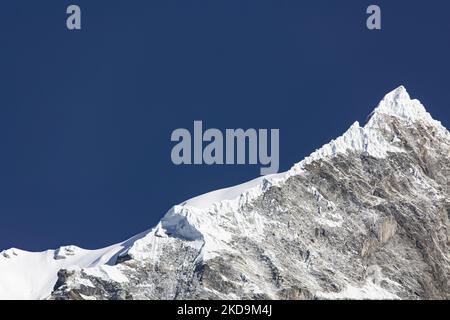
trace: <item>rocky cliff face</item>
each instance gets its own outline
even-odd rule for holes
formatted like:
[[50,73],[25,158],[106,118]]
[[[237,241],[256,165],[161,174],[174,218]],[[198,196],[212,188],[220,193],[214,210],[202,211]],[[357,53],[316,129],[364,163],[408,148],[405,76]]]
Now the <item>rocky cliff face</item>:
[[103,264],[88,268],[68,268],[60,270],[50,299],[450,299],[450,293],[450,133],[438,122],[433,120],[417,100],[411,100],[405,89],[400,87],[386,96],[362,128],[357,122],[343,135],[320,149],[285,173],[255,180],[242,186],[214,192],[174,207],[155,228],[140,237],[119,255],[115,263]]

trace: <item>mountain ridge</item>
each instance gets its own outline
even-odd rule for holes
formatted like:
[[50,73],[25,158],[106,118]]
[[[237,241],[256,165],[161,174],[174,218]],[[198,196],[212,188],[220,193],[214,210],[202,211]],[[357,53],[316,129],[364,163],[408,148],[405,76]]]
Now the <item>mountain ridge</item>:
[[[155,227],[122,243],[92,252],[75,247],[63,247],[56,251],[45,251],[46,259],[43,265],[51,265],[51,271],[41,289],[28,287],[40,285],[31,282],[22,286],[4,280],[20,278],[8,266],[7,261],[19,260],[32,254],[12,248],[0,253],[0,299],[6,299],[16,296],[23,299],[68,298],[86,299],[127,298],[177,298],[186,294],[190,298],[188,286],[182,281],[189,281],[197,298],[240,298],[244,297],[293,298],[382,298],[391,299],[402,298],[406,293],[398,293],[396,287],[401,285],[383,274],[382,268],[377,264],[366,266],[364,283],[357,285],[343,277],[342,284],[325,291],[318,288],[329,287],[310,274],[303,287],[283,285],[280,274],[286,273],[293,283],[302,283],[306,280],[296,279],[295,270],[299,268],[299,274],[306,272],[314,254],[311,249],[300,250],[305,266],[292,265],[286,261],[279,262],[277,249],[265,252],[260,244],[273,241],[268,235],[268,226],[273,225],[282,234],[280,239],[289,238],[285,233],[290,227],[290,221],[280,217],[302,208],[303,202],[295,200],[295,206],[286,204],[300,196],[308,205],[308,210],[317,214],[305,223],[314,227],[314,237],[318,238],[348,224],[345,210],[339,209],[341,200],[331,193],[326,194],[316,185],[304,180],[301,185],[292,184],[291,188],[301,189],[305,193],[292,193],[289,197],[277,194],[293,181],[302,180],[301,175],[309,175],[313,172],[325,177],[349,158],[355,158],[363,164],[373,162],[379,171],[383,170],[380,163],[387,160],[397,162],[394,167],[402,168],[401,158],[418,166],[409,168],[419,189],[432,182],[419,171],[426,156],[416,154],[415,145],[408,139],[420,130],[442,142],[445,148],[449,141],[449,133],[438,121],[434,120],[418,100],[412,100],[404,87],[400,87],[386,95],[371,114],[366,124],[362,128],[357,121],[342,135],[317,150],[286,172],[258,178],[234,187],[213,191],[188,200],[171,208]],[[170,285],[175,287],[160,296],[152,288],[140,293],[127,285],[140,273],[160,267],[162,256],[174,260],[168,267],[187,268],[190,275],[186,279],[176,271],[163,273]],[[365,240],[359,254],[363,258],[372,253],[373,247],[388,243],[395,236],[400,224],[397,216],[390,214],[383,218],[375,240]],[[210,271],[209,286],[204,284],[205,271],[197,268],[226,267],[223,256],[230,256],[231,261],[242,266],[236,268],[244,272],[234,280],[223,279],[228,272],[220,271],[220,281],[216,279],[216,271]],[[255,256],[250,262],[239,260],[242,248],[234,246],[234,242],[241,242],[251,247]],[[336,174],[341,176],[334,187],[341,188],[339,180],[351,182],[353,176],[344,170]],[[253,273],[262,267],[270,278],[267,285]],[[177,253],[183,252],[186,256],[184,260],[168,257],[164,250],[173,250]],[[227,283],[236,290],[227,294],[221,283]],[[368,203],[385,206],[384,201],[363,200]],[[353,199],[350,192],[351,203],[356,209],[361,199]],[[150,287],[163,281],[159,279],[151,281],[145,278]],[[77,264],[72,262],[78,251],[82,262]],[[416,150],[427,153],[427,146],[419,145]],[[293,270],[283,270],[282,264],[289,265]],[[93,258],[85,260],[81,257],[90,254]],[[322,166],[329,167],[329,172],[321,170]],[[353,168],[355,175],[363,169]],[[370,166],[363,171],[372,174]],[[327,258],[317,258],[322,264]],[[432,139],[424,142],[432,146]],[[357,193],[355,189],[345,187],[352,192]],[[309,246],[316,247],[314,240]],[[284,202],[276,204],[282,197]],[[300,221],[304,217],[294,216]],[[298,241],[305,243],[306,237]],[[278,214],[274,219],[272,211]],[[351,167],[350,162],[343,167]],[[323,248],[315,248],[319,253]],[[443,255],[444,262],[449,257]],[[184,288],[177,293],[179,286]],[[196,278],[200,273],[201,281]],[[330,166],[329,162],[338,162]],[[271,201],[265,202],[267,196]],[[368,206],[367,211],[374,210]]]

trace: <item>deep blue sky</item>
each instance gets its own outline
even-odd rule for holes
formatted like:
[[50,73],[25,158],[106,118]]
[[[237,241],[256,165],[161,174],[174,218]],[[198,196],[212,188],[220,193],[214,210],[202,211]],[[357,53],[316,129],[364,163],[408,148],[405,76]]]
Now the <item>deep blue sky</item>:
[[[402,84],[425,104],[432,115],[450,128],[450,25],[448,1],[373,1],[382,8],[382,31],[370,31],[365,28],[367,1],[316,1],[152,0],[109,1],[99,0],[64,0],[26,1],[1,1],[0,10],[0,250],[13,246],[29,250],[40,250],[71,244],[94,248],[118,242],[153,226],[172,205],[207,191],[240,183],[259,175],[259,166],[174,166],[170,160],[170,133],[177,128],[192,128],[193,120],[203,120],[205,127],[228,128],[280,128],[281,170],[286,170],[309,153],[343,132],[357,119],[362,122],[385,93]],[[83,31],[71,32],[65,28],[66,6],[76,3],[82,7]]]

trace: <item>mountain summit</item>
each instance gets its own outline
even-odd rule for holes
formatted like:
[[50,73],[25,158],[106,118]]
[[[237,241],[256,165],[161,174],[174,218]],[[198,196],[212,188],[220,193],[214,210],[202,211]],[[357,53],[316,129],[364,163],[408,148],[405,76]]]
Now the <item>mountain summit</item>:
[[450,133],[428,113],[420,102],[411,98],[404,87],[400,87],[385,96],[362,128],[357,121],[342,135],[319,149],[284,173],[259,178],[241,185],[208,193],[173,207],[154,228],[120,244],[98,250],[90,251],[71,246],[39,253],[33,253],[12,249],[0,253],[0,299],[41,299],[450,299],[450,181]]

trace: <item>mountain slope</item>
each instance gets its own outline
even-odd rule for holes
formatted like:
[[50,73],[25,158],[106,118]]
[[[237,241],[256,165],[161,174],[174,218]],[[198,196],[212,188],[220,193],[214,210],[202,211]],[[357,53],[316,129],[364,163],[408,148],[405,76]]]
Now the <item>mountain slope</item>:
[[[0,298],[63,299],[227,299],[231,298],[317,299],[409,299],[450,298],[450,236],[449,227],[450,203],[448,178],[450,173],[450,133],[437,121],[433,120],[419,101],[411,99],[403,86],[384,97],[363,128],[356,122],[343,135],[316,151],[285,173],[259,178],[242,185],[205,194],[172,208],[156,227],[122,244],[92,252],[82,250],[64,263],[55,260],[53,251],[37,254],[21,252],[16,257],[8,250],[0,260]],[[37,275],[27,257],[35,254],[47,276],[38,282],[34,280]],[[26,274],[30,280],[22,283],[13,279],[23,279]]]
[[108,265],[114,264],[121,253],[125,252],[136,240],[145,235],[145,233],[136,236],[127,241],[101,249],[95,250],[87,250],[74,246],[68,246],[62,247],[56,250],[49,250],[38,253],[28,252],[14,248],[0,252],[0,300],[11,299],[45,299],[50,295],[57,280],[57,274],[60,269],[71,268],[92,268],[97,266],[110,277],[114,279],[114,271]]

